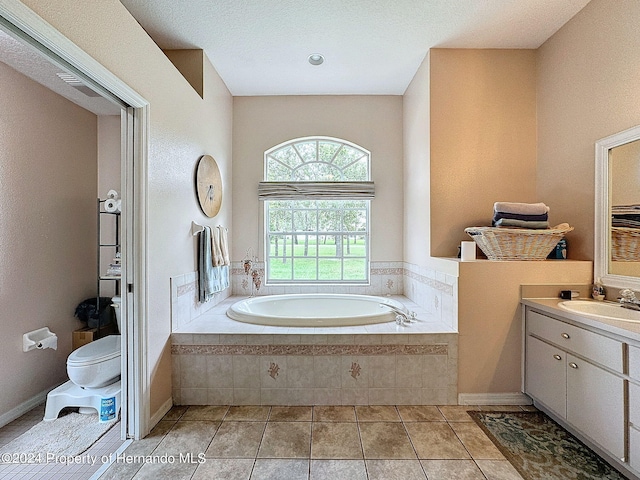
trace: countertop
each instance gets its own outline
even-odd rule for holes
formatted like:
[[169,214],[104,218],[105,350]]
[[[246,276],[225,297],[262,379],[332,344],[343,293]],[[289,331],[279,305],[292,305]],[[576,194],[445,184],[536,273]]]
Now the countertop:
[[[565,319],[578,326],[582,326],[594,328],[616,335],[640,345],[640,323],[636,323],[625,321],[621,321],[605,318],[598,318],[580,314],[563,309],[558,305],[560,302],[569,301],[556,298],[530,298],[526,299],[522,299],[521,303],[526,306],[532,307],[541,312]],[[591,301],[595,302],[595,300],[584,298],[574,299],[576,300]],[[640,311],[638,315],[640,318]]]

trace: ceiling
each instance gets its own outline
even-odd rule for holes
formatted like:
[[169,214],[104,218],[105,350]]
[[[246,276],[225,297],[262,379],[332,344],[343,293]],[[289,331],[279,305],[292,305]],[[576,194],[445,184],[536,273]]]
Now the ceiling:
[[[348,94],[403,94],[430,48],[537,48],[587,4],[589,0],[270,0],[120,0],[160,47],[165,49],[202,48],[234,96],[265,95]],[[313,53],[324,54],[325,62],[319,66],[310,65],[306,59]]]

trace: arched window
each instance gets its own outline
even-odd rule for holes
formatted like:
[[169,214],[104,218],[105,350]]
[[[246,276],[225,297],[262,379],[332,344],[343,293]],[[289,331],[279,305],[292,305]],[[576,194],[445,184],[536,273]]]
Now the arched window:
[[369,214],[370,200],[373,196],[373,184],[370,180],[370,151],[347,141],[328,137],[308,137],[285,142],[266,151],[264,158],[264,182],[260,182],[259,195],[265,204],[266,283],[369,283]]

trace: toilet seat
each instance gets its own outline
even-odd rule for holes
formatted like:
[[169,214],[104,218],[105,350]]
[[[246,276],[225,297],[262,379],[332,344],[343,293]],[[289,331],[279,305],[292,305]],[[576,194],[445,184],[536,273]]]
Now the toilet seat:
[[121,356],[121,335],[111,335],[97,340],[82,346],[71,353],[67,360],[67,365],[74,367],[81,367],[104,362]]

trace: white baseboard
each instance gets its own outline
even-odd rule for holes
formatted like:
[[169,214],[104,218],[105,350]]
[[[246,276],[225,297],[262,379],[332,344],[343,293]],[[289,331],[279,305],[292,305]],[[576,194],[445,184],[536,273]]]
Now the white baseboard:
[[150,419],[149,427],[149,431],[160,421],[173,406],[173,402],[172,398],[169,398],[156,412]]
[[46,401],[47,394],[54,388],[58,386],[56,384],[55,386],[47,389],[41,392],[7,412],[0,415],[0,428],[15,420],[31,410],[35,407]]
[[479,394],[469,393],[462,393],[458,394],[458,405],[528,405],[532,404],[532,400],[526,395],[520,392],[515,392],[513,393],[483,393]]

